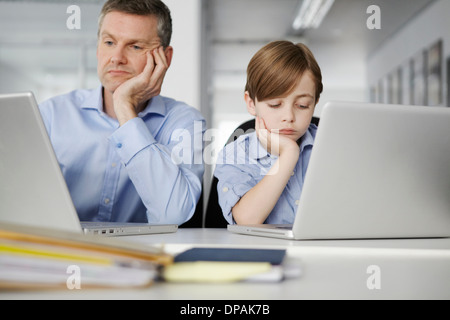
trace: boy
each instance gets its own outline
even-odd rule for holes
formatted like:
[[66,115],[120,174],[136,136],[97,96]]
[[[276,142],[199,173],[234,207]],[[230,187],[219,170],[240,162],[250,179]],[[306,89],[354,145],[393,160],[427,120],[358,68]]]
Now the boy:
[[226,146],[219,155],[219,162],[224,159],[223,164],[218,164],[214,173],[219,181],[218,186],[219,202],[225,218],[229,223],[246,224],[289,224],[293,223],[317,128],[311,121],[315,107],[323,90],[321,70],[310,50],[304,44],[296,44],[286,41],[275,41],[265,46],[257,52],[250,62],[247,71],[247,83],[244,96],[248,112],[256,118],[255,126],[256,132],[239,137],[235,142]]

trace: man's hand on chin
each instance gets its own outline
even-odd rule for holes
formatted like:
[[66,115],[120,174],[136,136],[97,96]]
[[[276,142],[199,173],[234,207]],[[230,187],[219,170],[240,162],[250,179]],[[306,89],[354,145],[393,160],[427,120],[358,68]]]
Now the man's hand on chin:
[[163,81],[169,66],[166,59],[163,47],[158,48],[147,52],[147,63],[143,71],[139,75],[128,80],[119,86],[115,91],[113,95],[114,109],[117,118],[121,126],[125,124],[128,121],[134,118],[143,110],[150,99],[160,94]]

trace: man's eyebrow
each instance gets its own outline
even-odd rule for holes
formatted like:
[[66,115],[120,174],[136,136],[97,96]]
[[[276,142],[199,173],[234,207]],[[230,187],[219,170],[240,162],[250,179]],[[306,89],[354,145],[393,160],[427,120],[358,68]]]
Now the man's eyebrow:
[[105,31],[104,31],[100,33],[100,37],[109,37],[114,38],[112,35]]
[[[150,40],[142,39],[129,39],[128,38],[127,43],[140,43],[148,45],[160,44],[160,39],[153,39],[149,41]],[[103,31],[100,35],[100,37],[105,38],[110,38],[115,39],[115,37],[108,32],[107,31]]]

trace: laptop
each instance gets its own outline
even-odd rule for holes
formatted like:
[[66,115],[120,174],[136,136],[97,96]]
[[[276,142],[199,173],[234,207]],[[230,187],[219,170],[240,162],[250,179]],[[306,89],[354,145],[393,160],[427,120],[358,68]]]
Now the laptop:
[[166,233],[177,232],[178,226],[170,224],[162,225],[152,225],[143,223],[85,222],[80,222],[62,173],[43,122],[35,99],[32,93],[21,93],[17,94],[0,94],[0,222],[35,227],[40,227],[73,232],[109,236]]
[[320,239],[422,238],[450,236],[450,108],[337,102],[329,102],[324,107],[293,225],[229,225],[228,230],[235,233],[299,240]]

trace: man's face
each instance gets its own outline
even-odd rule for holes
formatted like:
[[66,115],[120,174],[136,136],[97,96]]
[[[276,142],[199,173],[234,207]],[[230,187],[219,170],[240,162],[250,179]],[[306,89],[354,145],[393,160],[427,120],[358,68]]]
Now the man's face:
[[145,68],[147,61],[146,53],[156,48],[160,47],[160,40],[157,34],[157,18],[154,16],[142,16],[129,14],[118,12],[110,12],[104,18],[99,34],[97,53],[97,57],[98,63],[97,70],[99,78],[105,89],[113,93],[122,83],[140,74]]

